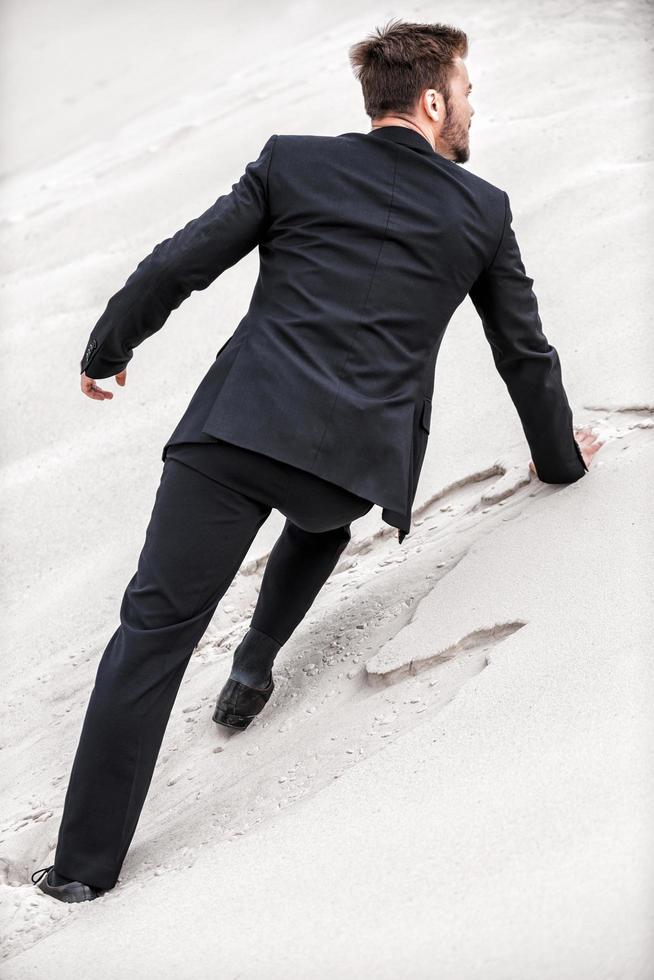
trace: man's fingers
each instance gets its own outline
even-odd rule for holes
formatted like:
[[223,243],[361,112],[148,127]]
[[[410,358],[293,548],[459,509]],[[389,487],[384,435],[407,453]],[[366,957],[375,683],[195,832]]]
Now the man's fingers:
[[574,433],[576,441],[582,446],[585,446],[593,437],[592,432],[588,429],[575,429]]
[[[575,437],[578,443],[580,443],[585,449],[596,444],[599,437],[590,427],[582,429],[575,429]],[[602,440],[599,444],[600,445],[604,444]]]
[[90,387],[84,391],[86,395],[94,400],[98,400],[113,399],[113,393],[109,391],[104,390],[97,387]]
[[605,444],[605,440],[600,440],[598,435],[589,428],[584,429],[575,430],[575,437],[577,442],[584,451],[591,454],[595,453]]
[[600,440],[598,435],[589,427],[575,430],[575,438],[580,447],[587,467],[590,467],[595,455],[605,443],[605,440]]
[[[82,371],[81,378],[81,387],[82,391],[86,396],[95,400],[113,399],[113,392],[104,389],[100,387],[95,379],[90,378]],[[124,370],[115,375],[115,379],[118,384],[123,387],[126,385],[126,381],[127,369]]]
[[95,400],[105,400],[106,398],[113,399],[113,393],[99,387],[96,380],[88,377],[82,372],[81,379],[81,387],[82,391],[86,396]]

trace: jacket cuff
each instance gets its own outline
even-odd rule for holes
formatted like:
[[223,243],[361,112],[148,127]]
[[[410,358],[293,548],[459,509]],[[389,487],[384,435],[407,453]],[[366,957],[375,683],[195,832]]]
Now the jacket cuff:
[[588,472],[588,467],[585,462],[580,448],[575,438],[574,440],[574,444],[577,455],[583,466],[585,471]]
[[98,346],[98,342],[95,338],[91,338],[88,343],[85,351],[80,363],[81,371],[80,373],[84,373],[92,360]]
[[134,354],[129,350],[129,356],[123,360],[112,359],[109,352],[102,353],[102,347],[96,338],[91,338],[80,363],[80,373],[86,373],[89,378],[96,379],[111,378],[125,370]]

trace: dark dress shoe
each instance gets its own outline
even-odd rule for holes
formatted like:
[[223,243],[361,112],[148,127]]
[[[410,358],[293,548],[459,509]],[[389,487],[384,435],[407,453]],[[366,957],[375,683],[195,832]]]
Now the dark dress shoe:
[[253,688],[229,677],[218,697],[213,715],[213,721],[226,727],[243,731],[261,711],[269,699],[274,689],[274,682],[271,674],[268,686],[264,689]]
[[[55,885],[50,881],[54,864],[33,873],[30,879],[45,893],[63,902],[74,903],[92,900],[104,894],[105,891],[78,881],[72,881],[59,885]],[[41,875],[41,879],[37,882],[36,875]]]

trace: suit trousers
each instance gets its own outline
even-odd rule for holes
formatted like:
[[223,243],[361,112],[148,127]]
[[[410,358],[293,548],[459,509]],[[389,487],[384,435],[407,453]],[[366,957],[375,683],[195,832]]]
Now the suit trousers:
[[163,738],[187,664],[257,534],[274,507],[286,517],[283,529],[268,557],[251,625],[264,643],[283,645],[303,618],[349,542],[351,521],[366,514],[375,504],[306,471],[244,448],[220,441],[178,444],[168,449],[136,571],[127,585],[120,605],[120,622],[102,654],[88,703],[66,793],[54,860],[55,872],[107,891],[114,887],[141,814]]

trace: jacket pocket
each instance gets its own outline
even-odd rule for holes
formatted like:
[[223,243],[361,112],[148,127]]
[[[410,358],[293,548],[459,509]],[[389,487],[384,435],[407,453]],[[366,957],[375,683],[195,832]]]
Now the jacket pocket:
[[421,416],[421,423],[423,428],[428,432],[430,432],[430,425],[432,404],[432,400],[425,396],[423,402],[423,406]]

